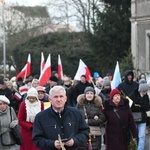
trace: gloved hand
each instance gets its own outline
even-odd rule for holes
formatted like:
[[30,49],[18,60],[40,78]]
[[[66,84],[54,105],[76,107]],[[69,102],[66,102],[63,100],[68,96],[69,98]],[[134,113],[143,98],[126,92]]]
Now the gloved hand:
[[18,126],[18,120],[13,120],[10,124],[10,128],[14,128],[17,124]]
[[128,150],[136,150],[137,146],[137,142],[136,138],[133,138],[132,142],[131,140],[129,147],[128,145]]

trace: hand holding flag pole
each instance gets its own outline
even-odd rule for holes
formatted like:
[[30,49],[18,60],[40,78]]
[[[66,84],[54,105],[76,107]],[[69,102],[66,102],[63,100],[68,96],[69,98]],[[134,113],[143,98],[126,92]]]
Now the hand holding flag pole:
[[129,106],[131,107],[133,103],[133,100],[129,98],[129,97],[125,95],[125,94],[121,89],[121,92],[129,102]]
[[58,135],[58,139],[60,143],[61,147],[62,150],[66,150],[63,143],[61,138],[59,133]]
[[101,89],[97,88],[97,87],[93,81],[91,76],[89,76],[91,82],[94,88],[97,95],[101,92]]
[[88,146],[88,150],[92,150],[92,142],[91,144],[92,140],[92,137],[90,136],[92,136],[90,132],[89,135]]

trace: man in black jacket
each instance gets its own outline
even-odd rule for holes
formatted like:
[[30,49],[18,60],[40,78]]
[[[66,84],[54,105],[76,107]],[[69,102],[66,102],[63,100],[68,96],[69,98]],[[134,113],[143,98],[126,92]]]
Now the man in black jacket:
[[[54,87],[50,89],[50,94],[49,92],[50,97],[51,107],[41,112],[36,116],[33,129],[33,141],[35,142],[36,146],[40,148],[42,150],[48,150],[52,149],[53,150],[66,148],[68,150],[79,150],[79,148],[80,144],[87,143],[88,138],[89,128],[86,123],[82,115],[78,109],[72,107],[65,106],[66,100],[67,102],[66,92],[63,86],[55,86]],[[59,136],[60,136],[62,140],[60,140]]]
[[136,89],[138,89],[139,84],[137,82],[133,81],[134,77],[133,71],[131,70],[126,70],[126,71],[124,75],[124,81],[118,85],[118,89],[122,92],[127,96],[128,96]]

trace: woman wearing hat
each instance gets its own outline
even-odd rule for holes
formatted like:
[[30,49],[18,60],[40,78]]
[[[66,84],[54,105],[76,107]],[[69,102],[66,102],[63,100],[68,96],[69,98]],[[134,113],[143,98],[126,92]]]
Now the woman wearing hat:
[[[129,104],[128,100],[122,98],[121,95],[120,91],[117,89],[113,89],[110,93],[110,100],[106,101],[104,101],[104,112],[106,119],[105,134],[106,150],[128,150],[128,144],[125,138],[126,134],[123,129],[123,127],[124,125],[130,129],[132,133],[134,139],[135,139],[137,138],[137,133],[135,124]],[[136,141],[134,140],[135,142],[136,144]]]
[[[91,134],[92,146],[92,150],[97,150],[101,149],[101,138],[100,125],[105,121],[105,117],[103,113],[101,108],[102,104],[102,101],[100,97],[96,95],[95,96],[95,91],[93,87],[88,86],[88,87],[85,88],[84,94],[79,95],[77,98],[77,107],[81,112],[84,117],[87,124],[89,125],[90,129],[93,129],[93,133],[91,130]],[[86,145],[81,148],[85,149]]]
[[130,97],[133,101],[133,104],[131,108],[132,110],[132,112],[138,112],[135,114],[141,114],[141,118],[138,122],[138,119],[137,121],[135,120],[138,131],[138,149],[136,150],[144,150],[145,144],[145,135],[146,137],[145,133],[147,120],[147,116],[146,111],[149,111],[150,109],[149,98],[147,93],[148,89],[148,85],[146,81],[143,79],[142,78],[139,82],[139,88],[137,89],[132,93],[131,93]]
[[[6,146],[2,144],[2,134],[11,130],[11,128],[15,127],[18,123],[18,122],[14,109],[8,106],[10,103],[9,99],[5,96],[4,95],[0,95],[0,150],[16,150],[17,148],[15,144],[10,146]],[[5,140],[9,140],[7,139],[9,138],[5,139]]]
[[26,100],[21,103],[18,114],[19,126],[20,124],[22,139],[23,143],[20,147],[20,150],[39,150],[34,144],[32,141],[32,130],[34,121],[36,114],[45,109],[44,108],[43,102],[39,101],[38,98],[38,93],[36,89],[32,87],[28,90]]

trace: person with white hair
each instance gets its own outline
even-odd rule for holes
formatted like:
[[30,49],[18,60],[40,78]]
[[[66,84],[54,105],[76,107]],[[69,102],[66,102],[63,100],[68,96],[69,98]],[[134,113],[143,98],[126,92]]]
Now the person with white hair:
[[50,89],[50,94],[49,92],[50,97],[51,107],[37,114],[35,120],[33,128],[33,140],[37,147],[38,147],[42,150],[53,150],[60,149],[75,150],[79,150],[79,146],[83,143],[87,143],[88,138],[89,128],[79,110],[75,108],[66,106],[65,104],[67,100],[65,87],[57,85]]
[[[6,135],[6,133],[10,131],[11,129],[11,128],[15,127],[18,123],[18,121],[16,115],[16,114],[13,108],[8,106],[10,103],[9,99],[5,96],[4,95],[0,95],[0,150],[16,150],[17,146],[16,147],[15,139],[11,136],[7,134],[8,136],[4,139],[3,136]],[[11,145],[6,145],[5,142],[6,142]]]

